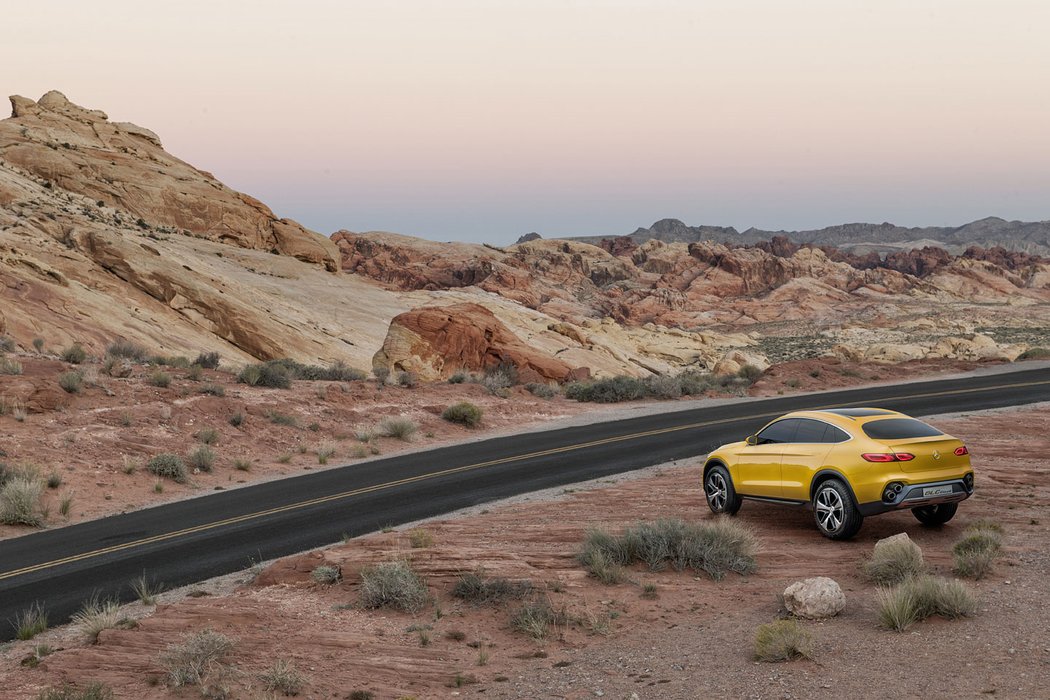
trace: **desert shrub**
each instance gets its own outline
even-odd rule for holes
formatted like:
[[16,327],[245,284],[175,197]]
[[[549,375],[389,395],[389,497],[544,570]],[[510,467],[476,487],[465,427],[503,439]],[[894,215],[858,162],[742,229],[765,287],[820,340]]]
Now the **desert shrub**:
[[205,629],[195,634],[186,636],[182,642],[169,645],[160,660],[167,671],[171,683],[175,686],[194,685],[199,684],[206,675],[220,666],[233,647],[233,641],[226,636],[210,629]]
[[331,443],[323,443],[316,448],[316,454],[318,459],[318,463],[322,465],[326,465],[329,459],[335,455],[337,451],[335,446]]
[[298,423],[297,419],[293,416],[279,412],[275,410],[267,410],[266,415],[267,417],[273,424],[291,427],[296,427]]
[[291,374],[284,365],[269,362],[267,363],[246,365],[238,374],[237,381],[251,386],[286,389],[291,388]]
[[339,567],[328,565],[321,565],[312,570],[312,578],[319,583],[330,585],[337,583],[341,577],[341,573]]
[[646,390],[647,394],[656,398],[665,399],[674,399],[682,396],[682,383],[679,377],[664,375],[654,375],[645,380]]
[[200,352],[192,364],[205,369],[218,369],[220,362],[220,354],[217,352]]
[[225,390],[223,386],[215,383],[207,383],[200,386],[197,393],[221,397],[225,396]]
[[552,627],[564,625],[568,623],[568,617],[564,610],[555,610],[548,599],[543,598],[524,602],[511,616],[510,625],[513,630],[521,632],[535,639],[542,639],[548,636]]
[[48,476],[46,482],[47,488],[52,489],[56,489],[62,484],[63,480],[61,475],[57,471],[53,470]]
[[486,577],[484,570],[480,568],[472,572],[462,574],[452,590],[452,596],[476,605],[500,605],[510,599],[518,599],[526,597],[533,589],[531,582],[527,580],[519,581],[513,581],[504,577]]
[[565,386],[563,393],[568,398],[580,402],[613,403],[636,400],[646,397],[648,392],[645,381],[633,377],[623,376],[615,377],[586,382],[573,382]]
[[416,613],[427,603],[428,595],[425,580],[416,573],[405,560],[397,560],[383,563],[364,569],[361,573],[360,603],[364,608],[379,608],[388,607]]
[[185,461],[186,465],[191,469],[198,470],[202,472],[211,472],[213,468],[216,456],[214,451],[207,445],[201,445],[187,453]]
[[971,594],[961,582],[924,575],[908,578],[894,588],[884,588],[877,591],[878,615],[880,623],[886,628],[901,632],[914,623],[935,615],[950,619],[972,615],[976,610],[976,602]]
[[461,384],[469,381],[469,374],[464,371],[457,371],[450,376],[447,381],[450,384]]
[[812,642],[811,635],[797,619],[784,619],[761,625],[756,631],[753,656],[755,660],[769,662],[787,661],[802,658],[810,658],[812,651]]
[[23,367],[20,362],[4,357],[0,357],[0,375],[21,375],[23,371]]
[[464,401],[448,406],[442,413],[441,417],[445,420],[450,422],[457,423],[471,427],[475,427],[481,422],[483,415],[483,409],[472,403]]
[[214,445],[218,443],[220,436],[218,430],[212,427],[207,427],[199,430],[195,436],[198,441],[199,442],[206,445]]
[[128,340],[120,339],[108,345],[106,353],[110,356],[137,361],[142,361],[148,357],[148,352],[143,346]]
[[380,385],[386,384],[389,378],[391,371],[389,367],[377,366],[372,368],[372,373]]
[[273,372],[282,373],[290,379],[318,381],[352,381],[363,380],[367,375],[362,371],[348,366],[341,361],[337,361],[327,367],[303,364],[291,359],[284,358],[269,361],[260,365],[264,372],[268,370]]
[[15,347],[15,342],[13,338],[9,336],[4,335],[0,337],[0,352],[4,353],[13,351]]
[[550,399],[558,394],[558,390],[552,385],[544,383],[534,383],[525,384],[525,389],[535,396],[546,399]]
[[40,603],[33,603],[32,605],[16,614],[15,618],[12,622],[15,629],[16,638],[19,640],[28,640],[47,630],[48,626],[48,617],[46,612]]
[[149,472],[157,476],[171,479],[178,483],[185,483],[187,479],[186,467],[183,461],[179,456],[168,453],[164,453],[151,458],[147,463],[146,467]]
[[170,386],[172,380],[171,375],[166,372],[160,370],[156,370],[149,375],[149,383],[155,387],[166,388]]
[[418,424],[406,417],[392,417],[384,419],[380,424],[379,429],[381,435],[407,441],[418,431]]
[[999,556],[1002,546],[1002,527],[996,523],[984,521],[977,521],[966,528],[961,539],[956,542],[953,547],[954,570],[957,575],[976,579],[981,579],[990,572],[995,560]]
[[512,365],[504,365],[488,369],[482,377],[479,383],[484,387],[492,394],[498,396],[506,396],[509,388],[517,383],[517,369]]
[[163,584],[151,582],[144,572],[141,576],[133,580],[130,585],[137,598],[145,605],[152,605],[156,603],[156,598],[163,590]]
[[370,691],[362,690],[354,690],[347,696],[348,700],[374,700],[375,694]]
[[71,364],[82,364],[87,358],[87,354],[84,348],[78,343],[73,343],[72,345],[63,349],[59,355],[62,360]]
[[613,585],[621,583],[626,580],[627,575],[623,566],[612,559],[607,551],[597,548],[586,548],[579,554],[579,560],[590,575],[605,585]]
[[201,380],[203,376],[203,372],[202,368],[198,365],[191,365],[187,371],[185,377],[188,380],[192,381],[197,382]]
[[67,682],[60,687],[41,690],[37,696],[37,700],[115,700],[115,695],[109,687],[101,683],[91,683],[81,688]]
[[234,462],[234,466],[237,470],[246,472],[251,470],[252,464],[250,460],[246,459],[236,459]]
[[33,346],[38,353],[42,352],[45,345],[44,339],[38,337],[33,339],[32,342]]
[[871,580],[877,584],[884,585],[893,585],[901,582],[910,577],[920,575],[924,570],[923,557],[920,549],[910,540],[899,540],[885,543],[876,548],[871,557],[862,564],[863,573]]
[[228,419],[229,424],[234,427],[238,427],[242,425],[244,420],[244,415],[242,411],[237,411],[231,415]]
[[1035,347],[1027,350],[1018,357],[1019,360],[1050,359],[1050,348],[1039,347]]
[[83,387],[84,381],[84,376],[82,372],[78,371],[69,371],[61,374],[58,379],[59,386],[68,393],[79,393]]
[[33,527],[41,526],[44,522],[45,516],[40,503],[40,499],[43,492],[44,484],[36,475],[25,473],[16,473],[6,477],[0,489],[0,523],[10,525],[21,525]]
[[101,600],[97,597],[92,597],[71,619],[72,623],[79,627],[87,640],[92,643],[97,642],[98,636],[103,630],[114,628],[128,620],[121,614],[120,603],[115,600]]
[[737,372],[737,377],[746,381],[750,384],[758,380],[763,374],[764,371],[754,365],[746,364]]
[[669,565],[676,570],[688,569],[706,573],[714,579],[720,579],[729,571],[744,575],[754,572],[757,543],[750,529],[726,519],[697,524],[687,523],[679,519],[663,519],[651,522],[640,522],[626,529],[618,536],[599,530],[589,532],[577,560],[590,571],[594,568],[596,577],[601,575],[601,567],[609,564],[626,565],[636,562],[644,562],[653,570],[660,570]]
[[294,696],[299,694],[305,682],[304,676],[288,661],[279,659],[265,671],[261,675],[261,679],[266,690],[273,692],[279,692],[286,696]]
[[409,531],[408,534],[411,547],[417,549],[430,547],[435,543],[432,535],[428,530],[420,528],[416,528]]
[[705,374],[694,371],[686,371],[676,377],[680,386],[682,394],[688,396],[695,396],[703,394],[715,386],[715,378],[710,374]]
[[408,371],[403,371],[398,374],[397,382],[401,386],[407,388],[415,388],[419,383],[418,375],[414,372]]

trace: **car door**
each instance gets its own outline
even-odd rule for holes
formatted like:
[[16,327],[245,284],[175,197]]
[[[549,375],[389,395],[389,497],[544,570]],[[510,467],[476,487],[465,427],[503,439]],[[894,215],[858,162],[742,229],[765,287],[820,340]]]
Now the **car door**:
[[755,445],[745,445],[740,451],[734,483],[737,492],[744,495],[772,498],[782,498],[781,460],[784,447],[793,440],[798,426],[798,419],[789,418],[775,421],[764,428],[756,435],[757,441]]
[[782,445],[781,475],[783,488],[782,498],[800,501],[809,501],[809,488],[813,475],[822,467],[835,439],[825,439],[828,433],[845,435],[843,432],[823,421],[801,418],[792,442]]

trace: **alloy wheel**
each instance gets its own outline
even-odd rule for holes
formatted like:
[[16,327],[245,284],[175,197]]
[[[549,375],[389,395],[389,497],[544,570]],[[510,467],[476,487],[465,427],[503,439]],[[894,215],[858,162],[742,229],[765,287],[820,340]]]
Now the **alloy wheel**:
[[844,505],[841,497],[835,489],[827,487],[822,489],[818,492],[815,504],[819,524],[826,532],[834,533],[841,527],[844,517]]
[[714,472],[708,476],[706,487],[706,491],[707,499],[712,510],[719,512],[723,510],[726,504],[728,487],[724,479],[720,473]]

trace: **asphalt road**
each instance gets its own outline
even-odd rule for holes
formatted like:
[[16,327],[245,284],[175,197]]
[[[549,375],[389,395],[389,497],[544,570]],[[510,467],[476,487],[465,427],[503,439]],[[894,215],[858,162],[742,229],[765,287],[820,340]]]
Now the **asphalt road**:
[[[920,415],[993,408],[1050,400],[1050,368],[738,402],[687,410],[652,414],[623,420],[493,438],[367,462],[241,488],[28,535],[0,542],[0,641],[13,638],[14,626],[6,623],[35,602],[44,605],[52,625],[64,622],[93,595],[131,600],[130,582],[144,573],[171,588],[243,569],[253,563],[339,541],[344,534],[353,536],[521,493],[577,482],[705,454],[718,445],[743,438],[780,414],[797,409],[851,405],[873,405]],[[703,504],[697,483],[697,508]]]

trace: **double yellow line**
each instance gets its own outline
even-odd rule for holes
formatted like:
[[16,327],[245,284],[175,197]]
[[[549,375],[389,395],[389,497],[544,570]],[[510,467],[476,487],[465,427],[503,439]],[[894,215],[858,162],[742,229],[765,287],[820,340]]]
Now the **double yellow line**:
[[[784,411],[777,411],[694,423],[618,436],[523,454],[437,471],[281,506],[119,544],[21,568],[0,574],[0,581],[63,565],[194,534],[291,511],[418,482],[455,474],[523,460],[586,449],[608,444],[675,432],[752,419],[767,418],[782,415]],[[1050,384],[1050,379],[1030,382],[1007,384],[981,388],[952,390],[886,397],[879,401],[888,401],[974,393]],[[827,408],[846,407],[869,402],[857,401],[822,407]]]

